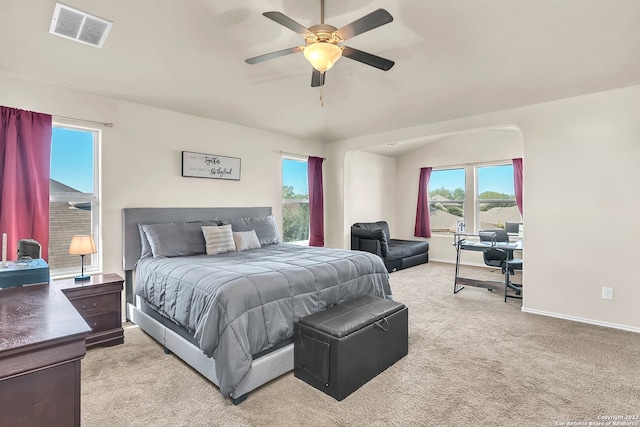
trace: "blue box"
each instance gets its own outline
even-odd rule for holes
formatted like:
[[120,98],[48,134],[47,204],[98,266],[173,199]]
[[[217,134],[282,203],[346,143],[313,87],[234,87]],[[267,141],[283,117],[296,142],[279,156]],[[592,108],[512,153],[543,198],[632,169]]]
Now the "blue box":
[[0,288],[4,288],[24,285],[48,283],[50,278],[49,271],[49,267],[43,259],[32,259],[34,260],[17,261],[7,261],[7,267],[3,268],[0,263]]

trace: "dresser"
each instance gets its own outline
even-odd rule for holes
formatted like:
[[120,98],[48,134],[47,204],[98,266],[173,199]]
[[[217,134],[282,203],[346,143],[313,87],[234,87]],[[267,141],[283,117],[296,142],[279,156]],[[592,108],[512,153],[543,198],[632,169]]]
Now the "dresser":
[[91,331],[86,340],[87,347],[96,346],[110,346],[124,343],[124,334],[122,326],[122,302],[123,278],[116,273],[91,275],[89,280],[76,282],[73,278],[53,281],[52,286],[62,291],[90,327]]
[[80,426],[80,363],[86,352],[85,340],[90,329],[82,317],[61,291],[47,284],[2,289],[0,293],[0,426]]

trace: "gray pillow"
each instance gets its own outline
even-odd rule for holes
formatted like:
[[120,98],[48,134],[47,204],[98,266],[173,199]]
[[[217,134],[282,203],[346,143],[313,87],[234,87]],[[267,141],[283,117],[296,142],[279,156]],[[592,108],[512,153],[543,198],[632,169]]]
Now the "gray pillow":
[[268,216],[258,217],[234,218],[230,218],[219,220],[224,224],[231,224],[234,232],[239,232],[255,230],[256,234],[261,245],[267,245],[281,242],[281,239],[275,219],[272,214]]
[[139,222],[138,227],[141,243],[141,254],[140,259],[142,259],[148,256],[153,256],[150,244],[148,240],[144,231],[143,226],[147,224],[140,224]]
[[[141,225],[154,257],[166,256],[167,257],[196,255],[206,253],[206,244],[202,230],[202,226],[218,225],[217,221],[213,220],[211,221],[185,222],[175,223],[147,224]],[[143,241],[143,253],[144,251],[144,239]]]

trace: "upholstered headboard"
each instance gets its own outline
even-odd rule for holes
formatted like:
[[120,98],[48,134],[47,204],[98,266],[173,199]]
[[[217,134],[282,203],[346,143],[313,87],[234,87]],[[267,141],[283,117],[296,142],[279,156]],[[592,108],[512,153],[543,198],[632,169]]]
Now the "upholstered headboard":
[[129,208],[123,209],[123,268],[125,272],[125,283],[126,301],[134,304],[133,277],[133,270],[141,255],[142,247],[138,225],[139,223],[152,224],[175,222],[206,221],[214,219],[256,217],[272,215],[272,207],[252,207],[226,208]]
[[124,271],[133,270],[141,254],[141,242],[138,227],[138,223],[149,224],[176,222],[205,221],[215,219],[268,216],[272,214],[272,207],[241,207],[239,208],[129,208],[123,209],[123,267]]

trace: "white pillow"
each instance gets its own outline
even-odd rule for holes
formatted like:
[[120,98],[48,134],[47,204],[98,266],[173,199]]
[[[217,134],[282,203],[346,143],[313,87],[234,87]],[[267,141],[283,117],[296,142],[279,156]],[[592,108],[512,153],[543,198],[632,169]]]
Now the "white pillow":
[[254,229],[249,231],[239,232],[233,232],[233,237],[237,251],[243,251],[251,249],[258,249],[262,247],[256,233]]
[[207,255],[213,255],[220,254],[232,251],[236,251],[236,247],[233,238],[231,225],[224,225],[222,226],[203,226],[202,230],[206,243],[206,251]]

